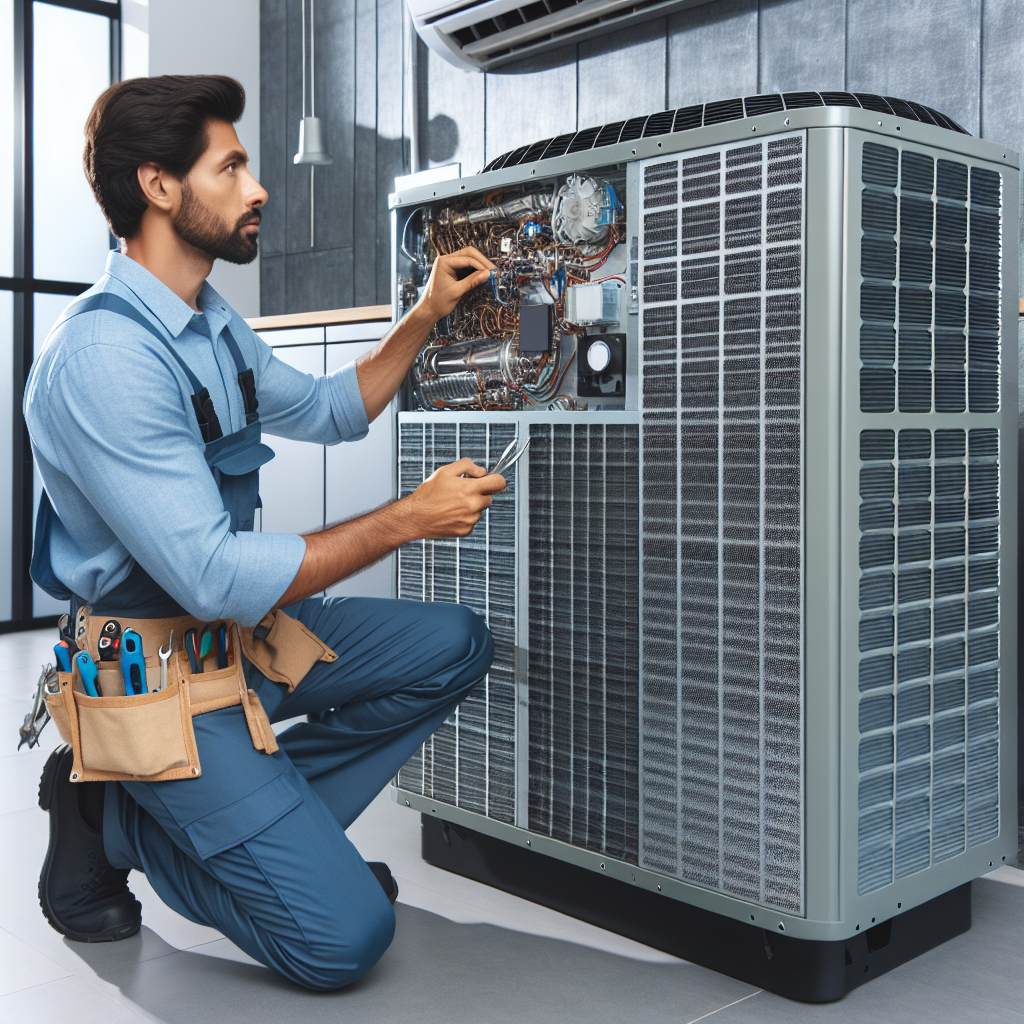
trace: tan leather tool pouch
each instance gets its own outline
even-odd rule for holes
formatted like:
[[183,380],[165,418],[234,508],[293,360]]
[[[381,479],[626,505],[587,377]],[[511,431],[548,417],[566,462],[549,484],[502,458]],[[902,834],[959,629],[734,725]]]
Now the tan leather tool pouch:
[[[201,771],[191,718],[196,715],[241,704],[255,749],[269,754],[279,749],[269,719],[255,692],[248,689],[244,676],[239,630],[230,622],[234,664],[217,670],[215,655],[207,659],[208,671],[192,674],[187,655],[180,647],[169,656],[167,687],[159,689],[160,661],[155,653],[146,659],[147,694],[125,696],[124,678],[117,663],[98,661],[96,643],[103,620],[90,616],[87,633],[80,638],[81,647],[89,649],[97,665],[99,697],[88,696],[76,667],[72,673],[58,673],[59,693],[44,696],[62,738],[73,746],[74,758],[71,781],[161,781],[199,777]],[[202,629],[203,625],[190,617],[171,620],[118,619],[123,628],[135,628],[143,638],[143,649],[156,653],[173,627],[177,648],[188,628]]]
[[337,660],[337,654],[302,623],[288,615],[280,608],[268,613],[258,625],[241,629],[242,647],[246,657],[267,678],[284,685],[292,692],[317,662],[329,663]]

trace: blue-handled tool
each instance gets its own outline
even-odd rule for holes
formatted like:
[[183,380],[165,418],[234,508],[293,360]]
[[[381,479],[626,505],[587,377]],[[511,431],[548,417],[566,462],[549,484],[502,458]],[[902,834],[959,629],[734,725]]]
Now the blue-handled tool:
[[202,663],[199,657],[199,652],[197,640],[197,635],[195,629],[188,629],[184,635],[183,646],[188,657],[192,674],[197,674],[203,671]]
[[218,670],[229,667],[228,656],[227,633],[226,624],[222,622],[219,627],[219,640],[217,648],[217,658]]
[[67,673],[72,672],[70,646],[66,640],[62,640],[54,646],[54,653],[56,658],[59,671]]
[[213,636],[210,630],[205,630],[201,637],[199,651],[199,659],[204,662],[207,656],[214,651],[213,642]]
[[141,636],[134,629],[128,628],[122,633],[120,649],[120,664],[124,678],[126,695],[139,695],[147,693],[146,678],[146,670]]
[[98,674],[96,666],[88,651],[81,651],[75,655],[74,660],[78,667],[87,696],[98,697],[99,693],[96,684]]

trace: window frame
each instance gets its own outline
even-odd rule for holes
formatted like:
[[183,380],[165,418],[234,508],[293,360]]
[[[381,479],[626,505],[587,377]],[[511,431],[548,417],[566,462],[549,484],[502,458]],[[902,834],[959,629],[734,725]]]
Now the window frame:
[[121,43],[122,0],[14,0],[14,75],[15,97],[14,146],[14,253],[12,277],[0,277],[0,291],[13,293],[12,437],[11,619],[0,623],[0,634],[56,624],[56,616],[35,617],[33,613],[33,587],[29,572],[33,544],[34,466],[29,435],[22,413],[22,401],[34,355],[34,306],[36,294],[79,295],[94,283],[40,279],[34,276],[34,224],[33,201],[34,149],[32,131],[34,108],[34,2],[105,17],[109,20],[110,58],[110,82],[122,80],[123,57]]

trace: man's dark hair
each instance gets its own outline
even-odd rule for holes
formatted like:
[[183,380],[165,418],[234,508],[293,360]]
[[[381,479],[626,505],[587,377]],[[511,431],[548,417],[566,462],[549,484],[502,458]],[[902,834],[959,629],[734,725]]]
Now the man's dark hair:
[[155,77],[130,79],[113,85],[96,100],[85,126],[86,143],[83,158],[85,174],[115,236],[129,238],[136,236],[148,204],[137,179],[137,167],[152,161],[182,181],[208,146],[207,120],[214,119],[234,123],[241,119],[246,99],[242,85],[231,77],[216,75],[168,75]]

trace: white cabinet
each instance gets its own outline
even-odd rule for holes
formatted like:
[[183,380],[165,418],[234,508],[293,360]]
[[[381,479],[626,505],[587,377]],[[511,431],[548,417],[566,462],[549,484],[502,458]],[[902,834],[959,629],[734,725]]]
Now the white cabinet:
[[[328,524],[351,518],[378,507],[393,497],[395,457],[394,448],[394,410],[390,406],[370,426],[367,436],[356,442],[346,442],[326,448],[326,483],[325,488],[326,520]],[[395,556],[391,555],[382,561],[343,581],[328,590],[328,596],[356,596],[393,597]],[[374,340],[327,343],[326,370],[329,374],[370,350],[378,343]]]
[[[275,452],[276,457],[260,470],[260,492],[263,504],[262,518],[257,520],[264,532],[303,534],[322,528],[324,524],[324,446],[307,442],[291,440],[264,433],[264,440]],[[275,348],[275,356],[302,371],[318,377],[324,375],[324,344],[320,343]]]
[[[371,424],[368,435],[360,440],[326,447],[264,434],[264,440],[275,452],[277,457],[261,469],[260,484],[263,517],[257,517],[257,527],[266,532],[306,533],[375,509],[393,497],[395,460],[394,441],[394,408],[389,408]],[[316,376],[333,372],[372,349],[389,324],[367,324],[328,328],[326,349],[323,328],[268,332],[262,336],[275,347],[275,355],[296,368]],[[395,560],[393,555],[328,589],[328,596],[392,597]]]

